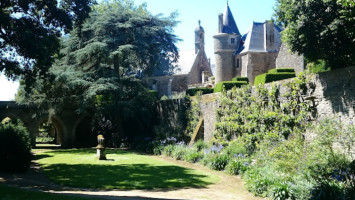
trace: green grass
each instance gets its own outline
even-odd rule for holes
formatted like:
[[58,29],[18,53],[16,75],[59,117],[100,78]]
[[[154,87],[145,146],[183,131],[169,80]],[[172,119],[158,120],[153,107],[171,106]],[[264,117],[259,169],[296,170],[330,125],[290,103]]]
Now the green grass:
[[111,160],[101,161],[96,158],[96,149],[82,149],[80,150],[62,150],[42,152],[38,151],[36,156],[37,160],[40,164],[43,171],[51,180],[61,185],[88,188],[119,189],[141,189],[168,188],[205,187],[210,184],[216,183],[219,179],[217,175],[210,175],[206,172],[196,170],[182,167],[155,158],[151,156],[142,155],[120,150],[107,150],[107,158]]
[[82,197],[65,195],[59,194],[54,194],[43,192],[31,191],[23,189],[18,188],[10,187],[0,184],[0,200],[51,200],[93,200],[93,198],[86,198]]

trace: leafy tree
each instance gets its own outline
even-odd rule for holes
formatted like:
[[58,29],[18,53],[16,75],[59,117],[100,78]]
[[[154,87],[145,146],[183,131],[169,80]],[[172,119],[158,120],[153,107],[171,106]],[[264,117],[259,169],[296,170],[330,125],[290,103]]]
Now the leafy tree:
[[90,116],[94,116],[94,132],[110,132],[112,137],[119,135],[119,139],[123,138],[122,124],[129,125],[131,119],[135,118],[135,123],[132,128],[149,126],[151,100],[147,99],[150,95],[138,78],[150,74],[159,68],[162,60],[172,65],[178,59],[178,51],[175,43],[178,39],[173,33],[173,28],[176,24],[174,13],[167,18],[151,15],[146,9],[145,5],[135,6],[132,1],[114,0],[116,1],[105,2],[93,7],[93,11],[81,29],[81,34],[77,34],[78,28],[74,29],[69,38],[64,38],[64,44],[56,62],[50,71],[53,77],[52,81],[39,80],[31,94],[26,96],[23,90],[17,99],[23,102],[37,102],[45,109],[50,108],[54,113],[69,107],[74,108],[80,113],[90,113]]
[[355,62],[355,9],[353,1],[345,0],[277,0],[276,13],[277,21],[282,24],[286,28],[283,34],[283,40],[293,52],[297,52],[300,54],[304,54],[309,61],[314,62],[320,59],[324,60],[333,68],[344,67]]
[[32,83],[37,76],[41,77],[45,76],[54,59],[54,55],[60,50],[60,42],[58,38],[62,33],[67,33],[75,26],[80,26],[90,11],[93,0],[49,0],[45,1],[31,0],[1,0],[0,5],[0,72],[4,72],[7,77],[14,79],[21,75],[28,84]]

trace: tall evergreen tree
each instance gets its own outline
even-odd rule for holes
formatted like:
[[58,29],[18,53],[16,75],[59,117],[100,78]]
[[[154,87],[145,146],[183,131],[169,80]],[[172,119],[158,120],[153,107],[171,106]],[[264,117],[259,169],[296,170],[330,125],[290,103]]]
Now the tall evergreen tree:
[[177,61],[178,51],[175,43],[179,40],[173,33],[173,28],[176,24],[174,13],[166,18],[151,15],[144,4],[137,7],[130,1],[114,0],[116,1],[105,2],[93,7],[93,11],[82,27],[81,34],[77,34],[79,29],[74,29],[69,38],[64,38],[63,47],[54,66],[51,71],[53,77],[51,81],[40,80],[31,95],[20,94],[19,97],[25,97],[24,101],[40,103],[45,109],[49,108],[56,112],[69,106],[81,113],[89,113],[94,117],[96,132],[104,131],[109,129],[117,135],[119,131],[122,139],[122,123],[128,124],[129,119],[135,118],[136,127],[146,127],[149,117],[149,96],[146,89],[137,77],[150,74],[161,66],[162,60],[170,66]]

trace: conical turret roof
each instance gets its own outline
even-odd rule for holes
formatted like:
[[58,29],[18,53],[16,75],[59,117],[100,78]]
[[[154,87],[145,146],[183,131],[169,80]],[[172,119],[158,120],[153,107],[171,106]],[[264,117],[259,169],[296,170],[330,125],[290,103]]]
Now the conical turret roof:
[[228,4],[223,15],[223,24],[222,33],[235,34],[241,35],[240,34],[240,33],[237,26],[231,11]]

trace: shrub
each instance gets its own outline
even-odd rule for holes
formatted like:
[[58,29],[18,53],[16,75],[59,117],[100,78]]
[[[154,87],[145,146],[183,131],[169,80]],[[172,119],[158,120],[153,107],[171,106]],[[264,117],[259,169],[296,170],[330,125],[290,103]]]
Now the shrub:
[[224,82],[220,82],[215,86],[214,91],[214,93],[221,92],[223,89],[224,86],[225,90],[229,90],[233,88],[233,87],[237,87],[239,88],[244,85],[246,85],[249,83],[245,81],[222,81]]
[[249,170],[248,170],[243,177],[245,179],[247,187],[249,190],[250,191],[257,195],[265,197],[267,196],[268,188],[274,184],[272,179],[266,174],[265,174],[263,169],[257,168],[253,168]]
[[170,145],[172,144],[165,146],[163,149],[162,154],[166,156],[171,156],[174,148],[174,145]]
[[199,141],[195,142],[193,146],[198,150],[196,151],[200,151],[207,148],[208,146],[209,145],[202,140],[197,140]]
[[240,174],[244,172],[248,169],[248,167],[250,164],[250,159],[239,159],[237,158],[229,162],[225,168],[226,172],[231,175],[236,175]]
[[330,71],[331,68],[330,68],[324,60],[317,60],[319,61],[312,62],[307,64],[306,68],[308,68],[306,69],[312,73],[320,73]]
[[15,125],[10,123],[5,125],[0,124],[0,171],[11,172],[21,172],[26,171],[29,167],[32,159],[30,139],[27,130],[21,125]]
[[235,77],[231,80],[234,81],[244,81],[249,82],[249,81],[248,77]]
[[296,77],[295,72],[284,72],[280,73],[271,73],[261,74],[255,77],[254,85],[263,84],[268,83],[285,79]]
[[187,90],[186,93],[186,94],[191,96],[195,96],[199,93],[197,92],[201,92],[201,94],[208,94],[213,93],[214,89],[213,91],[213,88],[202,87],[200,88],[192,88]]
[[225,152],[232,157],[245,157],[249,153],[245,146],[244,145],[242,141],[236,140],[232,140],[225,149]]
[[197,150],[193,148],[190,148],[186,150],[183,159],[184,160],[191,163],[195,163],[199,161],[203,156],[203,153],[198,151]]
[[255,77],[254,84],[255,85],[261,84],[265,84],[266,80],[266,77],[267,73],[263,73],[265,74],[261,74]]
[[222,153],[220,154],[216,154],[216,155],[211,157],[211,159],[209,163],[209,166],[211,169],[220,171],[224,170],[229,161],[230,157],[226,154]]
[[184,145],[175,145],[171,153],[171,156],[177,160],[182,160],[184,157],[186,153],[187,149],[188,148]]
[[273,199],[278,200],[291,200],[295,199],[295,198],[291,192],[289,186],[286,182],[281,182],[283,183],[278,183],[274,184],[271,190],[272,195]]
[[271,74],[272,73],[286,73],[284,72],[288,73],[292,73],[296,71],[292,68],[274,68],[276,69],[272,69],[267,72]]
[[149,90],[148,92],[149,96],[150,99],[154,101],[159,99],[159,95],[157,91],[153,90]]

